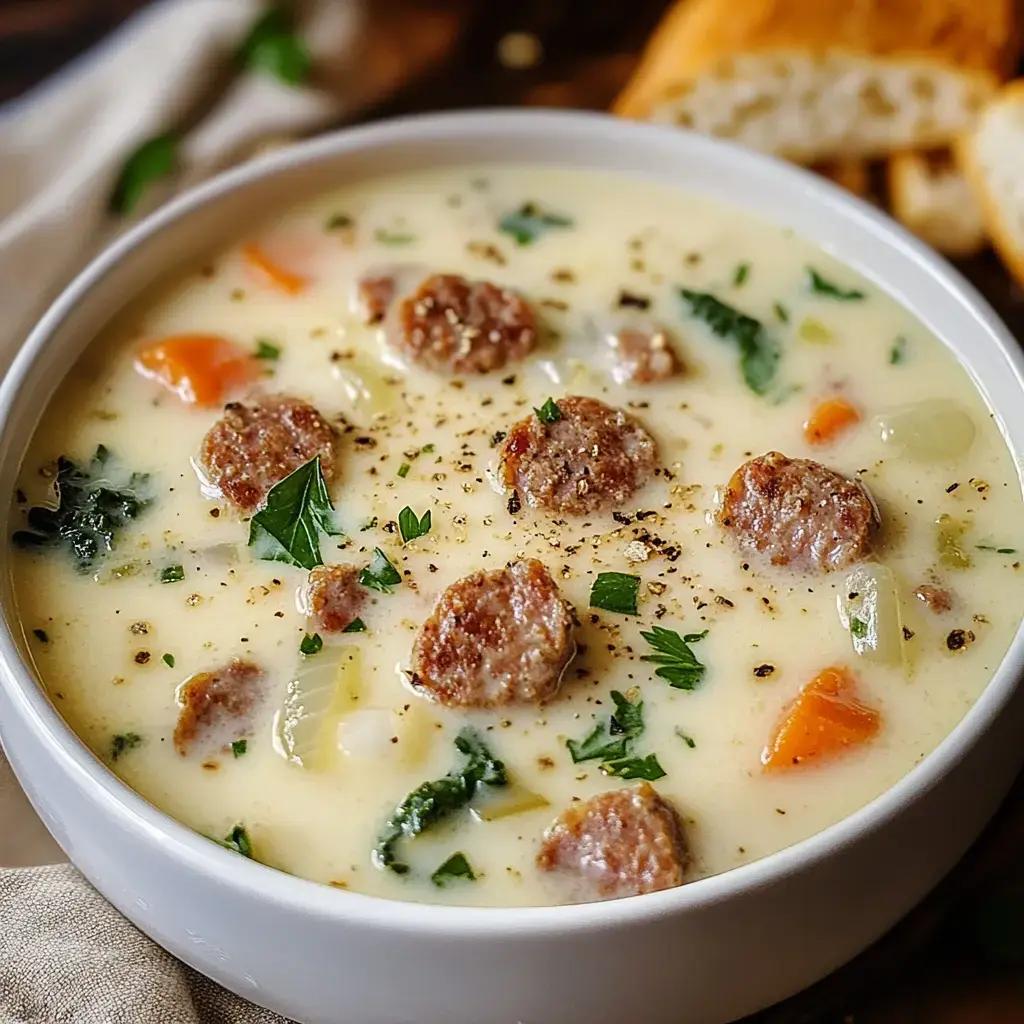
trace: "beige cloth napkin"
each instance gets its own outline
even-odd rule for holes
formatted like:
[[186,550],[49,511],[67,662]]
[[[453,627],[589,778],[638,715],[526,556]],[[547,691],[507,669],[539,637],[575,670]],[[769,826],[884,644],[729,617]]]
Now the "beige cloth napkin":
[[[445,55],[457,36],[456,19],[409,0],[307,0],[301,7],[302,34],[314,60],[314,76],[300,89],[261,74],[230,75],[227,60],[264,4],[261,0],[162,0],[132,19],[112,38],[49,83],[0,112],[0,374],[4,371],[43,308],[98,249],[130,223],[108,213],[108,199],[125,157],[147,138],[172,130],[181,133],[178,174],[148,191],[135,221],[175,192],[274,144],[339,124],[380,100]],[[65,858],[30,809],[0,752],[0,1024],[203,1024],[280,1022],[279,1018],[232,996],[170,957],[117,913],[68,865],[20,869]]]

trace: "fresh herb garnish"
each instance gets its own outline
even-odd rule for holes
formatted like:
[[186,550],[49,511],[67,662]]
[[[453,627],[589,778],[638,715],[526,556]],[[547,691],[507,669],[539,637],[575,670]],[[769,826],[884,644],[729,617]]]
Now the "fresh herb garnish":
[[113,486],[108,467],[110,452],[100,445],[91,462],[81,466],[71,459],[63,456],[58,459],[56,481],[57,508],[33,505],[27,512],[26,529],[14,532],[12,540],[19,547],[65,547],[73,557],[79,571],[88,571],[100,554],[114,549],[117,532],[142,513],[150,501],[145,495],[149,482],[148,474],[132,473],[124,487]]
[[591,607],[621,614],[637,615],[637,597],[640,581],[638,576],[617,572],[600,572],[591,588],[589,603]]
[[111,212],[123,215],[131,213],[137,205],[146,189],[153,182],[172,173],[176,167],[178,140],[175,135],[168,133],[150,139],[144,142],[129,155],[125,161],[110,198],[109,205]]
[[631,741],[640,736],[644,729],[642,701],[637,692],[635,703],[619,691],[611,691],[610,697],[617,708],[608,718],[598,723],[582,741],[567,740],[566,745],[574,763],[590,760],[611,760],[626,757]]
[[243,756],[247,753],[247,739],[240,739],[232,742],[231,747],[233,755],[236,758]]
[[692,749],[696,747],[696,743],[694,739],[683,731],[677,726],[674,730],[675,735],[681,739],[687,746]]
[[180,565],[167,566],[160,570],[158,577],[160,582],[164,584],[169,583],[181,582],[185,577],[184,566]]
[[431,511],[427,509],[421,518],[417,517],[410,507],[406,506],[400,511],[398,521],[403,542],[407,543],[428,534],[431,529]]
[[452,880],[463,879],[470,881],[476,881],[476,876],[463,852],[456,852],[446,859],[431,875],[432,882],[437,886],[443,888]]
[[716,336],[735,342],[739,348],[741,370],[747,386],[757,394],[762,395],[768,391],[774,379],[780,356],[778,345],[769,337],[761,322],[733,308],[709,293],[703,293],[681,288],[679,293],[689,306],[691,314],[705,323]]
[[169,653],[165,653],[162,657],[162,661],[169,667],[173,669],[175,666],[175,657]]
[[976,549],[985,551],[994,552],[1002,554],[1017,554],[1017,549],[1006,547],[998,547],[991,545],[983,544],[975,545]]
[[344,633],[354,633],[366,631],[367,627],[361,618],[356,618],[349,623],[342,631]]
[[665,777],[666,773],[658,761],[656,754],[652,753],[645,756],[632,756],[604,762],[600,765],[600,769],[604,774],[629,780],[641,779],[652,781]]
[[750,263],[741,263],[735,269],[733,277],[733,287],[741,287],[746,281],[749,275],[750,267]]
[[407,477],[411,469],[410,463],[402,463],[399,468],[397,472],[397,476],[403,479]]
[[566,216],[543,210],[534,203],[526,203],[516,211],[505,214],[500,220],[498,226],[500,232],[510,235],[518,246],[525,246],[531,244],[549,230],[574,227],[574,221]]
[[377,527],[378,523],[378,516],[373,516],[360,527],[360,533]]
[[391,246],[400,246],[412,244],[417,240],[416,236],[410,233],[404,232],[392,232],[382,228],[378,228],[374,233],[374,238],[381,244]]
[[541,423],[546,425],[556,422],[562,418],[562,413],[560,408],[550,396],[540,408],[535,408],[534,411],[538,419]]
[[429,443],[422,446],[420,450],[422,454],[430,454],[436,451],[436,445],[432,443]]
[[373,558],[369,566],[361,570],[359,577],[359,583],[365,586],[387,594],[391,593],[391,587],[401,584],[401,575],[380,548],[375,548]]
[[396,847],[400,840],[413,838],[438,822],[467,806],[480,785],[503,786],[508,783],[504,764],[495,758],[476,731],[465,727],[453,741],[465,762],[442,779],[423,783],[409,794],[392,812],[379,835],[374,848],[374,859],[378,866],[403,874],[409,871],[408,865],[397,860]]
[[284,562],[309,570],[323,563],[319,545],[319,533],[336,536],[341,532],[334,525],[333,510],[318,455],[272,487],[267,496],[265,506],[255,513],[250,521],[249,546],[256,548],[256,556],[262,559]]
[[300,653],[305,657],[310,657],[315,655],[321,651],[323,647],[323,640],[319,633],[307,634],[304,635],[299,647]]
[[812,292],[842,301],[855,301],[865,299],[865,294],[859,290],[853,289],[846,290],[825,279],[821,274],[811,267],[807,267],[808,283]]
[[689,645],[700,641],[706,637],[708,630],[681,636],[677,632],[655,625],[650,632],[641,631],[641,636],[657,653],[642,656],[642,660],[661,666],[655,671],[655,675],[666,680],[672,687],[687,690],[694,690],[700,685],[706,668],[694,655]]
[[906,357],[907,341],[904,336],[898,336],[894,341],[889,352],[889,363],[892,365],[899,365],[905,362]]
[[867,637],[868,633],[868,623],[862,619],[854,616],[850,618],[849,629],[851,636],[860,639]]
[[142,743],[142,737],[138,734],[134,732],[130,732],[123,734],[118,734],[113,737],[110,748],[110,757],[112,761],[118,761],[122,755],[129,750],[134,749]]
[[802,385],[792,383],[780,388],[770,399],[770,404],[774,406],[781,405],[793,395],[804,390]]
[[308,77],[312,62],[308,49],[295,33],[292,19],[283,7],[275,5],[263,13],[254,23],[237,51],[236,60],[241,67],[268,73],[288,85],[299,85]]
[[220,845],[249,859],[254,859],[253,846],[245,825],[236,824],[224,839],[218,841]]
[[257,347],[254,354],[256,358],[271,361],[279,359],[281,354],[281,350],[279,346],[264,338],[258,338],[256,341]]
[[354,219],[349,215],[342,213],[333,213],[327,220],[324,226],[327,231],[339,230],[353,227],[355,223]]
[[49,637],[45,630],[38,628],[32,630],[33,636],[41,643],[45,644],[49,642]]
[[786,306],[779,302],[773,304],[773,310],[778,320],[783,323],[788,323],[790,319],[790,315]]

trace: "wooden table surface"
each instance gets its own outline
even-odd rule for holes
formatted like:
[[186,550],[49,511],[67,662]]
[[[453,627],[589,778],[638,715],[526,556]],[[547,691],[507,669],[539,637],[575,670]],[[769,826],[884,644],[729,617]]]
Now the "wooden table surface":
[[[809,991],[750,1018],[748,1024],[1022,1024],[1024,1012],[1024,780],[1019,780],[1007,803],[976,846],[936,891],[875,947]],[[367,118],[414,111],[486,105],[524,105],[605,108],[630,73],[641,45],[667,4],[663,0],[367,0],[375,18],[400,18],[410,2],[458,16],[463,29],[449,57],[424,80],[400,90]],[[0,0],[0,102],[16,97],[113,30],[147,0]],[[960,265],[1020,336],[1024,338],[1024,294],[1009,280],[991,252]],[[503,67],[495,57],[497,41],[509,30],[530,30],[543,41],[544,59],[534,67],[517,70]]]

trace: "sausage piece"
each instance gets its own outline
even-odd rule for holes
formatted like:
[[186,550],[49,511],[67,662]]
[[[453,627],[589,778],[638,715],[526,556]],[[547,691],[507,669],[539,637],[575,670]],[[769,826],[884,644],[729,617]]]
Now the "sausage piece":
[[267,395],[248,404],[231,403],[226,406],[223,415],[205,436],[200,453],[200,463],[208,485],[245,514],[254,512],[274,485],[319,454],[323,477],[330,482],[335,472],[335,431],[314,407],[299,399],[278,395]]
[[657,448],[653,439],[637,421],[621,410],[610,407],[593,398],[570,396],[557,401],[559,419],[544,424],[536,413],[515,424],[504,440],[499,452],[499,479],[506,487],[518,490],[531,505],[556,512],[584,515],[614,508],[631,498],[649,479],[656,465]]
[[437,274],[429,277],[398,304],[395,323],[387,333],[389,342],[411,361],[433,371],[452,374],[485,373],[499,369],[509,362],[524,359],[534,348],[539,337],[536,318],[529,304],[515,292],[486,281],[471,281],[459,275]]
[[638,328],[623,328],[609,337],[615,363],[613,375],[617,381],[644,384],[665,380],[679,372],[680,364],[669,335],[664,330],[642,330]]
[[742,464],[733,475],[725,491],[719,521],[722,527],[736,539],[742,549],[768,556],[772,564],[807,571],[826,572],[841,569],[868,556],[879,524],[878,511],[865,487],[814,461],[790,458],[778,452],[771,452]]
[[915,590],[915,594],[933,613],[940,614],[947,613],[952,609],[953,601],[950,591],[933,584],[921,584]]
[[350,565],[322,565],[314,568],[309,574],[304,599],[305,608],[314,629],[323,633],[341,633],[359,617],[368,597],[367,589],[359,583],[360,570]]
[[173,737],[176,750],[185,757],[195,745],[203,752],[212,753],[226,747],[233,741],[251,735],[253,714],[264,697],[265,672],[253,662],[236,658],[223,668],[194,675],[180,687],[178,697],[181,708]]
[[646,781],[635,786],[602,793],[588,800],[570,804],[544,833],[536,861],[541,871],[559,873],[569,879],[579,901],[614,899],[662,890],[683,884],[689,863],[689,855],[682,825],[674,808]]
[[369,274],[360,278],[356,284],[356,301],[364,322],[368,325],[378,324],[383,321],[393,301],[397,287],[395,277],[390,274]]
[[542,563],[533,559],[513,562],[503,569],[489,572],[478,571],[452,584],[440,596],[430,617],[425,621],[415,641],[412,657],[412,686],[445,706],[482,708],[539,703],[555,695],[563,673],[575,653],[572,607],[561,597],[556,583]]

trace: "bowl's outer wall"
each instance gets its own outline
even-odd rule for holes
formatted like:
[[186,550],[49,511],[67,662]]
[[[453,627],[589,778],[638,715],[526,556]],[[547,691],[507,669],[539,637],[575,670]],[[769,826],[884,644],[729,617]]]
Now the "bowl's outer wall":
[[[630,1020],[671,1024],[728,1021],[793,993],[849,959],[892,925],[954,864],[993,812],[1019,765],[1024,713],[1020,635],[992,684],[951,737],[894,789],[833,829],[759,863],[673,891],[597,907],[463,911],[383,902],[314,886],[236,859],[164,818],[112,777],[64,726],[25,668],[28,658],[7,579],[4,583],[5,630],[0,630],[0,717],[4,746],[34,806],[71,859],[117,908],[175,955],[233,990],[299,1021],[370,1024],[600,1024]],[[70,364],[107,320],[154,281],[188,264],[259,210],[270,209],[289,198],[380,171],[479,160],[543,161],[646,175],[724,199],[795,228],[877,282],[963,355],[1000,418],[1015,453],[1024,448],[1021,364],[999,323],[972,291],[911,239],[825,183],[765,159],[695,136],[583,115],[486,114],[413,120],[325,138],[241,170],[166,209],[87,272],[43,320],[0,391],[0,493],[11,493],[21,459],[44,404]],[[2,505],[0,527],[7,533],[9,509]]]

